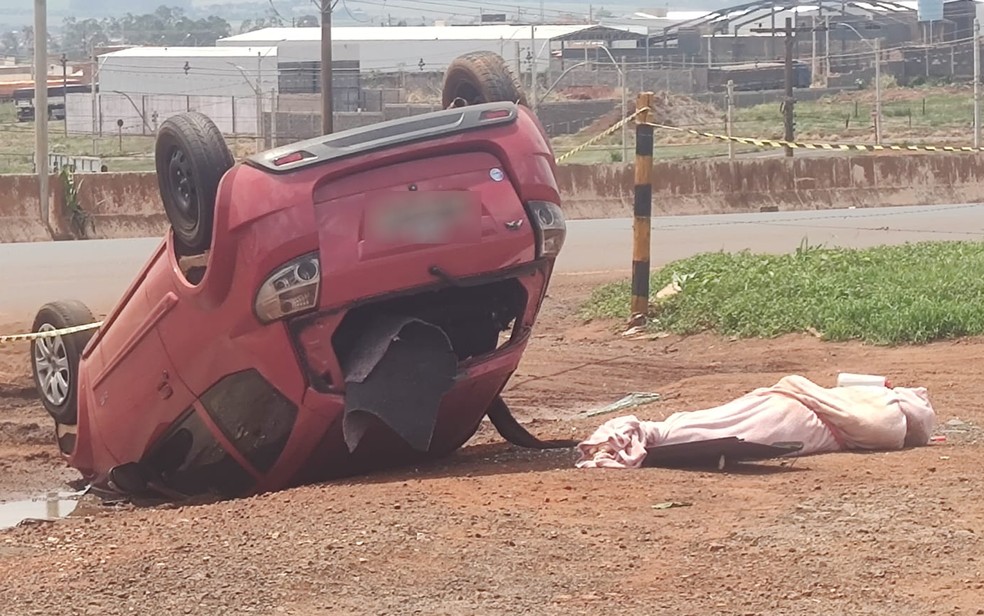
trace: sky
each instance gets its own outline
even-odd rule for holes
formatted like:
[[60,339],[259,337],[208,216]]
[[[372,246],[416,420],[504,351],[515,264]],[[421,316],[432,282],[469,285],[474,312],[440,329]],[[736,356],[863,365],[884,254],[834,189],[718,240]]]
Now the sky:
[[[604,8],[616,14],[625,14],[640,10],[651,10],[662,7],[680,10],[709,10],[737,4],[743,0],[542,0],[548,14],[563,11],[587,14],[589,5],[596,10]],[[429,9],[418,13],[428,19],[441,19],[434,7],[441,3],[412,0],[396,0],[388,8],[379,0],[364,3],[359,0],[348,0],[346,6],[353,10],[358,9],[370,15],[383,15],[390,11],[394,16],[412,14],[418,18],[416,7]],[[247,11],[263,17],[268,11],[267,1],[259,0],[191,0],[194,7],[206,10],[213,6],[215,14],[234,20],[245,18],[244,10],[252,4],[257,8]],[[33,23],[33,0],[0,0],[0,26],[21,26]],[[73,0],[47,0],[50,26],[57,27],[63,17],[70,15],[69,7]],[[494,6],[521,6],[531,14],[535,14],[541,5],[540,0],[498,0]],[[286,15],[293,4],[306,13],[308,3],[301,0],[274,0],[274,4]],[[472,1],[460,5],[471,9],[477,7],[481,3]],[[229,10],[229,5],[243,5],[240,10]],[[454,6],[454,0],[444,0],[445,5]],[[159,0],[159,4],[168,4],[168,0]],[[120,16],[127,11],[117,10]],[[81,0],[74,0],[75,7]],[[98,0],[92,6],[98,6]]]

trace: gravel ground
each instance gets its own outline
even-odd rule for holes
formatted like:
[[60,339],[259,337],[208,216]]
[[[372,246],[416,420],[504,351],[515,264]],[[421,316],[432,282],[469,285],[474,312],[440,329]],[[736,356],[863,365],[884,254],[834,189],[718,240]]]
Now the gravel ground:
[[[660,391],[664,401],[630,411],[646,419],[718,404],[794,372],[831,385],[838,371],[888,373],[896,383],[928,386],[947,442],[904,452],[830,455],[744,466],[730,472],[576,470],[571,452],[530,452],[508,446],[486,425],[467,447],[442,463],[236,500],[179,506],[135,507],[83,502],[72,516],[54,523],[32,523],[0,532],[0,611],[4,616],[64,614],[582,614],[617,611],[621,614],[984,614],[984,508],[979,503],[984,404],[975,391],[983,372],[984,339],[893,349],[825,343],[801,335],[766,341],[731,341],[709,336],[629,342],[613,333],[611,324],[580,324],[572,315],[574,305],[598,279],[558,276],[534,342],[506,397],[535,432],[549,437],[584,436],[605,418],[585,419],[578,414],[636,391]],[[0,502],[63,488],[73,475],[54,454],[45,417],[31,396],[23,348],[0,347]]]

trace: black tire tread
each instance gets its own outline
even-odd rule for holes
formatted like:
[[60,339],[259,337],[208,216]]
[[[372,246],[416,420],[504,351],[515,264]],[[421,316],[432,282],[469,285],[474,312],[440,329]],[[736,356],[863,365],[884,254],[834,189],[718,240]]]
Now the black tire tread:
[[[187,112],[170,117],[162,125],[157,136],[156,163],[159,187],[164,202],[165,210],[175,232],[175,236],[186,252],[192,254],[201,253],[208,249],[211,242],[215,200],[220,181],[235,161],[220,130],[206,115],[196,112]],[[180,215],[168,204],[167,171],[168,160],[165,154],[166,150],[175,145],[181,147],[192,162],[197,197],[201,203],[198,225],[193,233],[189,234],[179,230],[179,221],[174,219]]]
[[442,105],[447,109],[454,100],[457,85],[463,81],[467,81],[479,91],[481,100],[469,101],[469,105],[494,102],[513,102],[521,105],[528,106],[524,90],[518,79],[509,68],[505,60],[497,53],[486,51],[477,51],[464,54],[453,60],[446,72],[444,86],[442,92]]
[[[83,351],[95,333],[95,329],[64,335],[63,340],[69,362],[71,379],[69,396],[60,407],[54,407],[42,396],[42,404],[55,421],[64,425],[76,425],[78,416],[77,386],[79,363]],[[57,329],[73,327],[92,323],[96,321],[90,309],[83,303],[77,300],[61,300],[46,304],[39,310],[35,318],[32,331],[36,332],[47,322]],[[38,382],[34,365],[34,344],[32,343],[31,353],[32,369],[32,377],[40,393],[40,386]]]

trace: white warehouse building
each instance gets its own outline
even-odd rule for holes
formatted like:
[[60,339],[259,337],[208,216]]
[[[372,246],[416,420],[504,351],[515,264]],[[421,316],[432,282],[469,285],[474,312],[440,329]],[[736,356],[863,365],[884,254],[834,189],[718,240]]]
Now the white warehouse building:
[[279,75],[277,46],[218,47],[134,47],[98,56],[98,95],[70,95],[66,101],[69,132],[109,134],[154,134],[159,124],[172,115],[186,111],[199,111],[211,117],[223,132],[231,134],[255,134],[261,116],[257,109],[267,108],[278,87]]
[[[321,28],[267,28],[218,40],[215,47],[134,47],[99,55],[97,73],[98,95],[70,95],[65,105],[69,132],[82,133],[152,135],[166,118],[184,111],[199,111],[211,117],[225,134],[256,134],[262,125],[263,112],[270,110],[277,96],[289,94],[313,95],[321,91]],[[361,111],[361,75],[366,73],[443,72],[456,57],[474,51],[493,51],[527,75],[532,64],[540,74],[548,72],[552,56],[565,48],[586,48],[603,47],[635,47],[638,39],[645,37],[646,26],[616,28],[598,25],[493,25],[467,26],[333,27],[333,97],[336,111]]]
[[246,97],[255,95],[257,82],[262,92],[269,92],[278,86],[278,47],[265,46],[183,47],[135,47],[101,55],[98,59],[98,82],[102,92],[125,92],[133,94],[225,96]]
[[[332,29],[333,64],[342,58],[349,60],[357,58],[361,72],[390,72],[413,71],[443,72],[456,57],[472,51],[491,51],[499,54],[514,66],[518,56],[524,71],[528,70],[529,60],[535,58],[537,72],[548,71],[551,53],[559,50],[563,44],[558,39],[581,33],[589,40],[592,33],[598,33],[598,42],[611,38],[613,32],[631,37],[631,33],[645,34],[646,26],[612,28],[594,25],[498,25],[336,27]],[[281,71],[291,62],[320,63],[321,28],[267,28],[218,40],[217,46],[277,46],[281,56]]]

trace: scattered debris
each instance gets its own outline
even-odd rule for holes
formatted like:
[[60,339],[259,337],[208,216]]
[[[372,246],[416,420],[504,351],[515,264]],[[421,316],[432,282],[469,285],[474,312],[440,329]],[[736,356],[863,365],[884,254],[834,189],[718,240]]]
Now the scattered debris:
[[602,408],[587,412],[584,416],[591,417],[606,414],[655,402],[661,400],[661,395],[657,393],[635,392],[624,397],[616,402]]
[[674,508],[688,507],[692,506],[692,503],[686,502],[681,502],[672,501],[668,502],[665,502],[652,505],[652,509],[657,510],[662,510]]
[[670,297],[679,293],[682,289],[681,285],[677,281],[673,281],[657,292],[656,297],[657,299],[661,299],[665,298]]

